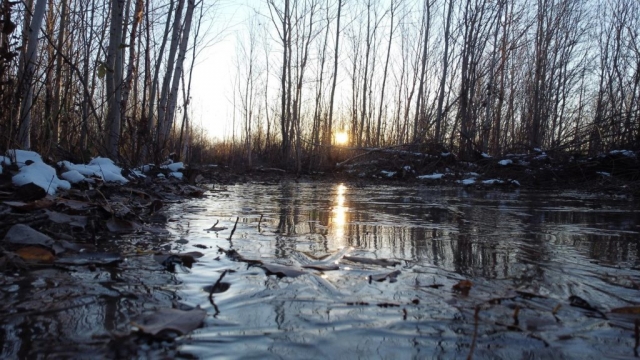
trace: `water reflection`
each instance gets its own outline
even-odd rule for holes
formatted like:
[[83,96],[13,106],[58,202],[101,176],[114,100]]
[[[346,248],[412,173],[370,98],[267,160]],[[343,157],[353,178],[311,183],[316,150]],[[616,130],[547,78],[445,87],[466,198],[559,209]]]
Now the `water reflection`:
[[[260,256],[272,256],[285,259],[294,251],[319,255],[334,252],[346,246],[374,252],[377,257],[408,259],[424,264],[431,264],[465,275],[492,278],[507,278],[519,275],[521,264],[535,264],[537,274],[542,277],[540,265],[557,260],[557,246],[571,246],[582,255],[593,259],[612,263],[621,261],[627,266],[636,266],[640,255],[637,226],[638,211],[632,203],[624,202],[608,205],[599,199],[512,192],[475,193],[462,189],[370,187],[361,188],[337,184],[285,183],[275,186],[240,185],[230,189],[232,193],[228,201],[216,200],[208,205],[208,217],[236,219],[237,209],[251,208],[258,217],[264,215],[262,235],[275,234],[273,246],[262,247]],[[254,251],[255,245],[248,241],[248,251]]]
[[335,205],[332,210],[331,222],[328,224],[333,234],[333,248],[348,246],[345,235],[346,226],[348,221],[347,217],[348,209],[345,205],[345,196],[347,189],[346,185],[340,184],[336,186]]
[[[347,248],[350,255],[398,260],[401,264],[393,268],[401,272],[396,282],[368,282],[368,276],[389,272],[392,268],[340,262],[339,270],[323,272],[311,271],[300,277],[279,279],[243,263],[233,262],[211,249],[191,274],[180,275],[187,289],[180,293],[190,302],[207,308],[208,300],[199,289],[212,283],[211,275],[232,268],[229,291],[216,295],[219,317],[209,319],[204,329],[192,336],[193,346],[183,349],[202,357],[273,358],[466,358],[475,330],[480,334],[474,358],[548,358],[557,354],[556,358],[580,358],[578,350],[585,349],[594,353],[624,353],[633,347],[632,335],[612,326],[594,335],[583,330],[603,320],[587,318],[565,300],[574,294],[601,306],[618,307],[636,303],[639,259],[638,206],[628,201],[608,202],[595,198],[519,192],[474,192],[470,190],[421,187],[411,189],[385,186],[353,187],[342,184],[285,182],[272,186],[240,185],[230,188],[228,198],[212,198],[205,205],[208,210],[200,219],[189,219],[196,228],[206,228],[214,218],[230,228],[240,209],[252,209],[251,217],[264,219],[260,230],[252,221],[240,222],[232,247],[247,258],[288,265],[298,265],[338,255],[341,248]],[[511,298],[515,288],[544,295],[538,298],[510,300],[482,308],[480,325],[473,323],[475,306],[495,297]],[[462,277],[473,281],[473,292],[466,298],[450,290]],[[231,246],[227,240],[208,235],[197,240],[209,249]],[[519,307],[522,332],[510,331],[500,324],[512,324],[514,306]],[[584,343],[575,343],[573,347],[559,340],[568,333],[580,333]],[[548,345],[528,334],[543,325]],[[554,319],[558,303],[566,304]],[[618,339],[626,339],[621,347]]]

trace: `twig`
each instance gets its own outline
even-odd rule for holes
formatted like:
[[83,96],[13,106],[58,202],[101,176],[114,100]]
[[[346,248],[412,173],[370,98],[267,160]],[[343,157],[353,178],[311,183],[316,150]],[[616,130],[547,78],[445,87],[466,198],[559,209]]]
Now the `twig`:
[[229,270],[228,269],[223,271],[218,279],[211,288],[209,294],[209,300],[213,307],[214,307],[215,311],[214,317],[215,317],[220,313],[219,309],[215,303],[213,299],[213,294]]
[[480,306],[478,304],[475,309],[474,318],[474,330],[472,342],[470,347],[470,351],[467,360],[471,360],[473,357],[473,353],[476,345],[478,329],[479,315]]
[[239,220],[239,217],[237,217],[233,228],[229,237],[227,240],[231,241],[233,235],[236,229],[237,224]]
[[263,214],[261,214],[258,225],[258,231],[260,234],[261,230],[261,222],[263,218]]
[[638,357],[638,348],[640,345],[640,320],[636,318],[635,323],[634,330],[635,338],[635,342],[634,353],[635,357]]

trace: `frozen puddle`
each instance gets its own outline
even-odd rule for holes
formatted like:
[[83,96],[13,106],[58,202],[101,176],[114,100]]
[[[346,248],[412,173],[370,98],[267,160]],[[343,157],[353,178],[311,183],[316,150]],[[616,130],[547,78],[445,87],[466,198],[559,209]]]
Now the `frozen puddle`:
[[[578,193],[480,192],[459,188],[367,186],[363,187],[326,183],[284,183],[277,185],[234,185],[205,199],[174,205],[170,227],[175,237],[189,242],[173,246],[176,251],[199,251],[205,254],[189,271],[178,271],[180,301],[208,310],[205,325],[188,336],[180,351],[202,358],[222,357],[227,358],[465,358],[472,352],[474,358],[571,358],[634,357],[636,309],[640,282],[638,207],[629,200],[604,200]],[[238,218],[234,235],[228,239]]]

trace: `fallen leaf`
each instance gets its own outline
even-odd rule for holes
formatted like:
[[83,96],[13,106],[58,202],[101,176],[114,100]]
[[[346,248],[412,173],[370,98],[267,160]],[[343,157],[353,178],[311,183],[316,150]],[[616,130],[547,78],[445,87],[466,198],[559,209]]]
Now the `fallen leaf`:
[[640,314],[640,306],[630,306],[628,307],[623,307],[611,309],[611,313],[628,314],[633,314],[635,315]]
[[75,265],[79,266],[92,264],[99,265],[108,265],[118,263],[123,261],[123,257],[117,253],[100,253],[92,252],[94,253],[85,252],[65,257],[58,258],[55,262],[56,264],[71,265]]
[[221,293],[226,291],[230,288],[231,284],[230,283],[222,282],[218,282],[213,285],[204,286],[203,289],[206,292],[212,294]]
[[49,251],[45,249],[38,247],[32,246],[28,246],[30,247],[25,247],[17,250],[16,254],[26,261],[36,261],[41,262],[50,263],[54,261],[54,255]]
[[38,200],[30,202],[14,201],[4,201],[3,203],[9,206],[18,211],[27,212],[40,209],[45,209],[51,207],[54,203],[54,199],[50,196],[46,196],[45,198]]
[[294,267],[287,266],[276,264],[261,263],[263,264],[256,265],[266,270],[268,275],[275,275],[279,277],[295,277],[306,274],[302,269],[298,269]]
[[569,297],[570,304],[571,306],[581,308],[587,310],[593,311],[597,311],[597,309],[593,307],[590,303],[578,296],[573,295]]
[[306,265],[302,265],[302,268],[313,269],[313,270],[324,271],[328,271],[339,270],[339,266],[335,264],[310,264]]
[[373,281],[381,282],[387,279],[392,283],[397,281],[397,276],[401,274],[401,271],[397,270],[392,272],[383,274],[371,275],[369,277],[369,284]]
[[389,266],[394,266],[402,264],[398,261],[391,260],[385,259],[375,259],[360,257],[348,256],[344,256],[343,259],[353,262],[372,265]]
[[140,229],[141,225],[131,221],[116,218],[112,218],[107,221],[106,225],[109,231],[117,233],[125,233],[134,232]]
[[85,202],[74,200],[59,198],[57,199],[56,200],[56,204],[65,206],[70,209],[72,210],[79,211],[84,211],[93,208],[93,205],[87,202]]
[[27,225],[21,224],[14,224],[9,230],[5,236],[4,241],[15,244],[30,245],[39,245],[51,248],[54,244],[54,240],[48,236],[37,231],[33,229]]
[[467,280],[461,280],[461,281],[454,285],[453,284],[452,290],[460,292],[464,295],[468,295],[469,292],[473,284],[471,281]]
[[227,229],[227,227],[221,227],[213,226],[210,228],[204,230],[208,231],[212,231],[217,232],[222,231]]
[[60,224],[68,224],[72,226],[80,227],[84,229],[87,225],[87,216],[77,215],[69,215],[62,213],[51,211],[45,210],[48,216],[50,221]]
[[175,331],[181,335],[185,335],[198,328],[202,323],[206,315],[206,311],[202,309],[198,308],[188,311],[167,308],[157,310],[155,313],[144,316],[138,321],[133,321],[131,325],[138,327],[142,332],[156,336],[161,336],[162,332]]

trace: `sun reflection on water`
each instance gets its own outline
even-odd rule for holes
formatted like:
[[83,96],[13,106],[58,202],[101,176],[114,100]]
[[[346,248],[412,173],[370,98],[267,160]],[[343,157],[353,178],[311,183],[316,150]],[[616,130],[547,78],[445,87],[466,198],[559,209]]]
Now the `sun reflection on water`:
[[337,185],[336,193],[335,204],[332,210],[331,225],[330,224],[331,230],[334,234],[336,248],[337,247],[347,246],[347,240],[345,236],[345,232],[347,221],[347,215],[348,207],[345,206],[345,196],[347,188],[344,184]]

